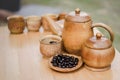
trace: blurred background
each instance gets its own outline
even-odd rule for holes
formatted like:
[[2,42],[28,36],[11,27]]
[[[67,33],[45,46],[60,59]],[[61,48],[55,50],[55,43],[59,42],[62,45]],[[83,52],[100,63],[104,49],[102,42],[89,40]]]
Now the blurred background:
[[[0,7],[0,26],[5,25],[6,25],[6,22],[4,18],[8,16],[9,15],[13,14],[17,14],[25,16],[34,15],[43,15],[49,13],[57,13],[55,14],[62,12],[70,12],[74,10],[75,8],[79,8],[83,11],[87,12],[92,17],[93,23],[100,22],[104,23],[110,26],[115,34],[114,46],[120,51],[120,20],[120,11],[119,7],[120,3],[120,0],[9,0],[0,0],[0,5],[3,5],[1,6]],[[101,29],[100,29],[103,33],[104,34],[109,37],[108,33],[105,30]],[[11,7],[13,8],[10,8]]]

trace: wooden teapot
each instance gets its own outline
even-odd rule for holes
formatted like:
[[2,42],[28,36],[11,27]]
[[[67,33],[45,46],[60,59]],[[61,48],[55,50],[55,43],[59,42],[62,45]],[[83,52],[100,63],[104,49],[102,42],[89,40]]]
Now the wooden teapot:
[[[78,55],[80,55],[81,49],[82,44],[88,39],[93,36],[93,28],[95,27],[98,27],[99,24],[100,27],[107,28],[105,29],[110,30],[110,27],[103,26],[105,25],[102,23],[98,23],[92,24],[92,22],[91,18],[87,13],[83,12],[82,13],[78,7],[76,10],[66,15],[65,19],[64,26],[62,34],[63,43],[65,48],[67,52],[72,53]],[[94,27],[93,26],[91,25],[94,25]]]
[[97,33],[96,36],[94,36],[90,38],[83,44],[82,49],[81,55],[83,60],[85,63],[85,67],[90,70],[95,71],[104,71],[109,69],[112,61],[113,61],[115,54],[115,50],[113,46],[112,47],[113,37],[114,39],[113,33],[109,33],[113,35],[110,35],[111,39],[112,40],[110,40],[103,36],[102,35],[101,33]]

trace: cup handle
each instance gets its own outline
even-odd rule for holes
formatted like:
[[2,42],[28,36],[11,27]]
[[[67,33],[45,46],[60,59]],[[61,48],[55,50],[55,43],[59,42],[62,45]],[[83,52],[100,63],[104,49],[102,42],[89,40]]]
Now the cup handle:
[[111,28],[107,25],[103,23],[96,23],[92,24],[92,29],[95,27],[101,27],[108,31],[110,35],[110,39],[113,43],[114,38],[114,34]]

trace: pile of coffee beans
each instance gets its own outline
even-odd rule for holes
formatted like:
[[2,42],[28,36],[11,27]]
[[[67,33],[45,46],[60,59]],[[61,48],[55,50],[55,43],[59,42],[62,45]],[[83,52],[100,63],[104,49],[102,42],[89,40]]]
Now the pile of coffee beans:
[[51,62],[54,67],[65,68],[72,68],[76,66],[78,64],[79,60],[79,59],[72,56],[64,55],[66,54],[62,55],[64,54],[61,54],[57,55],[53,57]]

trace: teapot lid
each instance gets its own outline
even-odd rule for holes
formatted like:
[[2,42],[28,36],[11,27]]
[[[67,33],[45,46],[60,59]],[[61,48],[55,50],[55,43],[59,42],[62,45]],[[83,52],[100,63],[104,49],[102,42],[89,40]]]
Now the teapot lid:
[[97,33],[96,36],[94,36],[89,39],[85,42],[85,46],[89,48],[96,49],[106,49],[111,47],[112,46],[112,42],[110,40],[103,36],[102,35],[101,33]]
[[86,22],[92,19],[91,18],[86,12],[81,12],[79,8],[78,8],[76,9],[74,10],[76,11],[70,12],[70,13],[66,15],[66,19],[64,20],[68,21],[79,22]]

